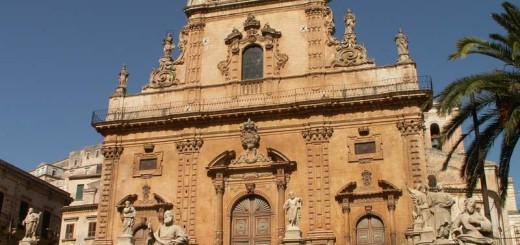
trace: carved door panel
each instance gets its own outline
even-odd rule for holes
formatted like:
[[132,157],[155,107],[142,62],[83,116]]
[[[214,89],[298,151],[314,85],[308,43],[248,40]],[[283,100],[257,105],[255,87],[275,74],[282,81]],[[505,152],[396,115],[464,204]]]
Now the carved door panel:
[[270,245],[271,233],[271,210],[267,201],[258,196],[252,196],[239,200],[233,209],[232,213],[231,234],[231,245]]
[[147,227],[142,227],[142,228],[138,230],[134,233],[135,245],[147,245],[148,234],[148,230]]
[[362,245],[380,245],[385,244],[384,231],[384,226],[381,220],[374,216],[364,216],[358,223],[356,228],[357,238],[357,244]]

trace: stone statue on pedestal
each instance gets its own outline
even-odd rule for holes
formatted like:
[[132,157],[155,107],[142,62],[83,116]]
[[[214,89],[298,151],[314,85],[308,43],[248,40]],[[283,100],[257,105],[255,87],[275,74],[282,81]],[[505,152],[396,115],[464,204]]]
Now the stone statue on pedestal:
[[160,226],[156,232],[153,232],[151,225],[151,222],[148,226],[150,235],[150,239],[147,244],[160,245],[187,245],[189,241],[188,237],[180,226],[174,224],[173,215],[171,210],[169,210],[164,213],[164,223]]
[[286,212],[288,225],[286,226],[289,227],[299,227],[299,223],[301,216],[301,210],[302,202],[301,198],[297,197],[295,197],[294,192],[290,192],[289,195],[289,199],[287,199],[283,206]]
[[436,234],[436,238],[441,238],[448,239],[449,235],[450,226],[452,221],[451,214],[451,208],[455,201],[449,194],[444,192],[442,184],[439,183],[437,186],[437,192],[430,192],[428,196],[428,201],[431,207],[431,211],[433,215],[433,222]]
[[39,223],[41,215],[41,211],[40,213],[34,213],[33,208],[29,208],[28,212],[26,217],[22,222],[25,228],[25,234],[23,240],[24,241],[34,241],[36,240],[35,233]]
[[492,232],[492,225],[490,221],[475,210],[475,200],[472,198],[468,198],[465,202],[465,211],[458,216],[454,221],[452,225],[453,229],[452,231],[453,237],[458,243],[463,245],[468,244],[477,244],[482,245],[493,244],[494,240],[491,238]]
[[122,235],[128,235],[133,236],[133,227],[135,223],[136,211],[135,209],[130,202],[131,201],[126,201],[125,203],[125,207],[122,212],[123,219],[122,228]]

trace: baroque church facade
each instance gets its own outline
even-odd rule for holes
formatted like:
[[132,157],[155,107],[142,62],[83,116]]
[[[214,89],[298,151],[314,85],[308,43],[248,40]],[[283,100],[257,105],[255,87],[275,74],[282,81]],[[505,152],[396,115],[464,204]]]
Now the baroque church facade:
[[[189,22],[179,33],[178,46],[170,33],[163,41],[163,54],[156,69],[152,70],[149,81],[138,94],[126,94],[128,72],[124,66],[120,73],[118,87],[110,97],[108,109],[93,112],[92,125],[104,136],[103,151],[104,159],[100,185],[95,244],[115,244],[121,234],[121,211],[129,200],[136,210],[134,236],[136,244],[145,244],[149,226],[158,227],[166,210],[172,210],[177,224],[184,228],[190,239],[190,244],[251,244],[283,244],[287,222],[283,205],[291,191],[302,200],[300,227],[303,241],[309,245],[356,244],[405,244],[414,206],[407,189],[426,182],[428,178],[423,112],[432,102],[431,79],[417,75],[415,63],[408,53],[408,40],[400,30],[395,39],[397,63],[379,67],[356,38],[356,15],[349,10],[344,17],[345,32],[341,40],[334,38],[335,24],[326,0],[190,0],[185,10]],[[173,48],[179,48],[179,56],[172,57]]]

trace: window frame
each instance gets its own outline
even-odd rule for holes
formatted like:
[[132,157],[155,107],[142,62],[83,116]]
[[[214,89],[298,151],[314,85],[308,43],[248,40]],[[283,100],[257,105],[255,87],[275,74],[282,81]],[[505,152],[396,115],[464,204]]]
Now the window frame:
[[[77,184],[76,186],[75,201],[82,201],[84,196],[84,192],[85,186],[84,184]],[[79,198],[79,193],[81,193],[81,195]],[[81,191],[78,190],[82,189],[81,190]]]
[[[371,162],[374,160],[383,160],[382,139],[382,135],[378,134],[368,136],[364,137],[354,136],[348,138],[348,162],[352,162],[367,163]],[[356,154],[356,144],[372,143],[372,141],[375,145],[375,152],[371,153]]]
[[[153,153],[141,153],[135,154],[134,158],[133,169],[133,177],[155,176],[161,176],[162,174],[163,156],[163,152],[155,152]],[[156,168],[154,169],[140,169],[140,166],[141,160],[147,160],[149,159],[156,159]]]

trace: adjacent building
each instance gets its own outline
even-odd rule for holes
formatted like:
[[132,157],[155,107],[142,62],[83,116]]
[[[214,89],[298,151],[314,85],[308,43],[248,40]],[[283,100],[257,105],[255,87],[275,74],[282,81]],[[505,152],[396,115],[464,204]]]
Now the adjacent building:
[[58,242],[62,214],[60,209],[70,203],[70,194],[14,166],[7,162],[0,160],[0,244],[6,245],[18,244],[25,234],[22,223],[31,207],[36,213],[40,213],[40,223],[36,230],[36,238],[40,244],[57,244]]
[[87,146],[80,150],[70,152],[68,158],[49,164],[42,163],[34,170],[30,173],[70,193],[73,201],[67,206],[63,207],[62,212],[62,218],[60,234],[60,244],[75,244],[79,245],[90,244],[93,242],[96,229],[97,214],[97,210],[99,199],[99,186],[103,160],[103,156],[101,152],[101,144],[91,146]]

